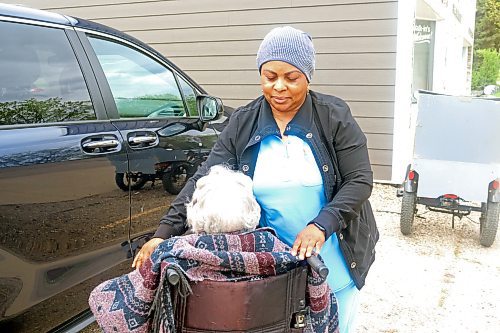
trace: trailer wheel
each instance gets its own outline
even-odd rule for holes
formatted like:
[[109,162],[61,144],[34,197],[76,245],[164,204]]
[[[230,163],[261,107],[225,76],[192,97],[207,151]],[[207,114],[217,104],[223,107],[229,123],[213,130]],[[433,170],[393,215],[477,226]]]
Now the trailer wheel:
[[412,193],[404,191],[402,199],[401,212],[400,225],[401,231],[403,235],[407,235],[411,234],[415,211],[416,211],[416,204],[417,198],[416,193]]
[[495,239],[498,227],[498,223],[500,210],[499,207],[499,203],[488,202],[486,206],[486,210],[482,215],[480,219],[480,243],[482,246],[489,247],[492,245]]

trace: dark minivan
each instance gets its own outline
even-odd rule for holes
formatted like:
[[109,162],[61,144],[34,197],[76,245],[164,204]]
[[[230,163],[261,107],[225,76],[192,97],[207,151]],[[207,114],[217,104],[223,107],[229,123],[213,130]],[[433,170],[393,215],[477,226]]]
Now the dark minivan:
[[130,36],[100,24],[57,14],[8,5],[0,5],[0,332],[17,332],[76,331],[92,321],[87,302],[90,291],[102,281],[129,271],[133,254],[151,235],[172,198],[161,186],[135,186],[134,181],[154,180],[158,172],[195,160],[211,149],[218,132],[209,124],[223,112],[220,99],[206,95],[205,91],[177,67],[152,48]]

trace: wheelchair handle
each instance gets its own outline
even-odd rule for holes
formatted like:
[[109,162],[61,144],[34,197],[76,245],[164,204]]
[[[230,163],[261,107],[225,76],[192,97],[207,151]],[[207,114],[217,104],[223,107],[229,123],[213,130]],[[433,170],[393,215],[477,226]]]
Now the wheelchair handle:
[[176,270],[172,268],[167,268],[167,273],[166,271],[168,283],[169,282],[172,286],[174,286],[179,282],[180,278],[180,277]]
[[311,255],[311,256],[307,258],[307,262],[315,272],[316,272],[324,279],[328,276],[329,272],[329,270],[327,266],[319,259],[317,255]]
[[[324,279],[328,276],[329,272],[329,270],[327,266],[316,256],[318,255],[312,255],[306,259],[308,264],[310,265],[312,269],[316,272]],[[172,268],[167,268],[167,279],[170,284],[174,286],[179,282],[180,278],[180,277],[176,270]]]

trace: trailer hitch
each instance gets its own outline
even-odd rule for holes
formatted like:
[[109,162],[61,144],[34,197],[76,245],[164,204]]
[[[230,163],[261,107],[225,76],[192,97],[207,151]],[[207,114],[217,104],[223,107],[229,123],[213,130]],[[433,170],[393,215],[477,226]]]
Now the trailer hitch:
[[452,214],[452,229],[454,229],[455,216],[456,218],[457,216],[460,220],[465,216],[469,215],[472,211],[471,207],[466,206],[460,204],[466,200],[454,194],[444,194],[437,198],[439,204],[435,207],[427,206],[430,211],[444,213]]

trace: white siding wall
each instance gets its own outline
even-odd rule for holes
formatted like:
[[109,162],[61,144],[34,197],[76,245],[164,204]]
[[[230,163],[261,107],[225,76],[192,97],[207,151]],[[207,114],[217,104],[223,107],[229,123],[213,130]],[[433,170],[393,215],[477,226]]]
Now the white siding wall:
[[37,0],[22,0],[14,2],[96,21],[127,32],[156,48],[189,74],[209,92],[222,98],[227,105],[235,107],[243,105],[260,94],[259,79],[255,61],[256,54],[260,41],[271,28],[282,25],[290,25],[308,32],[312,35],[317,52],[317,69],[312,82],[312,90],[336,95],[346,100],[360,125],[368,137],[369,151],[376,179],[391,180],[394,116],[396,52],[398,1],[356,0],[276,0],[272,1],[252,0],[176,0],[156,1],[122,0],[118,3],[108,0]]

